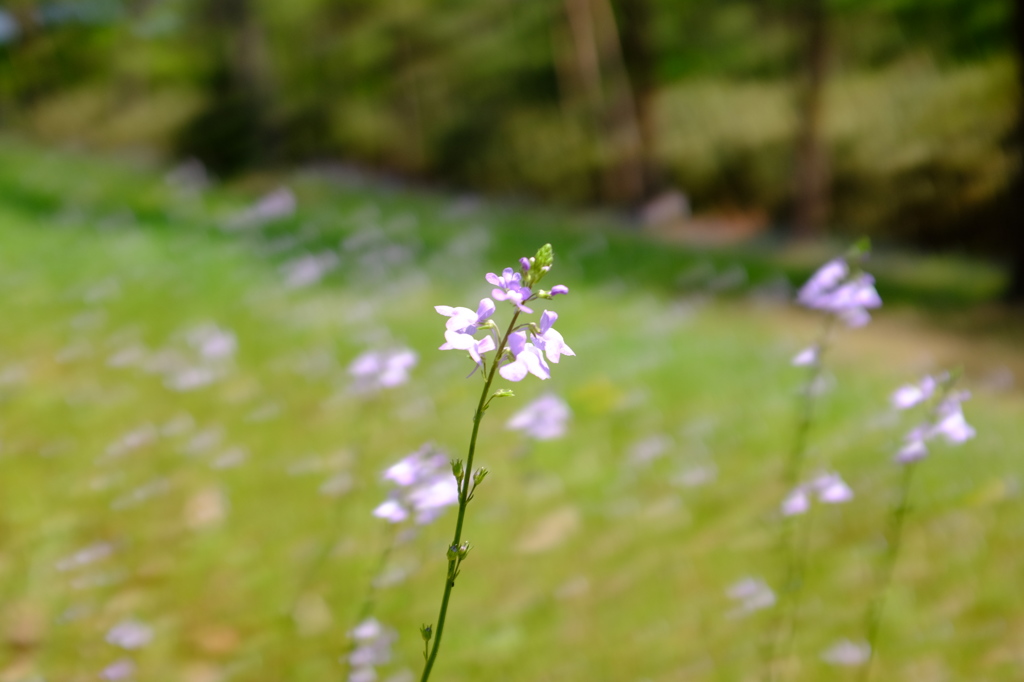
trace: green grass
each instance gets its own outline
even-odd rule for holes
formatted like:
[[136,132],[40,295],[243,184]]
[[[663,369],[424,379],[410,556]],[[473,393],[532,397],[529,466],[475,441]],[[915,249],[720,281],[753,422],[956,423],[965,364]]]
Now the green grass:
[[[290,221],[244,233],[217,228],[270,178],[186,199],[146,167],[41,151],[7,140],[0,151],[0,577],[3,680],[90,680],[123,653],[103,640],[112,625],[131,617],[154,627],[153,642],[132,654],[141,680],[339,680],[339,658],[388,530],[369,513],[387,493],[378,476],[387,465],[429,440],[460,456],[480,384],[457,354],[436,352],[443,328],[433,304],[470,305],[489,292],[482,275],[551,240],[559,257],[555,278],[573,292],[556,302],[560,329],[578,354],[557,366],[550,381],[518,384],[519,398],[495,403],[484,421],[478,460],[493,472],[470,507],[466,535],[475,546],[457,583],[435,680],[740,680],[757,678],[766,613],[734,618],[726,587],[748,575],[776,581],[780,570],[772,548],[782,460],[792,434],[800,375],[787,360],[814,336],[818,320],[775,299],[739,294],[717,299],[680,284],[680,273],[707,260],[720,273],[732,262],[744,263],[754,287],[789,272],[794,280],[814,266],[810,255],[759,251],[697,253],[618,230],[608,219],[555,214],[529,208],[476,206],[412,192],[348,187],[306,175],[293,178],[301,209]],[[838,468],[858,493],[851,505],[816,509],[811,567],[794,651],[803,679],[853,679],[818,658],[836,639],[860,637],[883,521],[899,473],[889,459],[910,421],[890,418],[886,397],[896,385],[948,364],[963,364],[975,396],[965,407],[980,436],[960,449],[939,449],[918,473],[904,556],[896,574],[875,680],[1012,679],[1020,667],[1024,620],[1019,589],[1021,392],[994,387],[991,372],[1023,363],[1009,345],[938,330],[903,307],[865,329],[841,334],[834,360],[837,388],[824,399],[810,445],[813,464]],[[381,590],[377,616],[401,633],[388,674],[420,668],[419,624],[435,619],[453,513],[397,548],[390,566],[405,578]],[[355,355],[382,342],[410,346],[421,355],[409,385],[372,396],[353,395],[345,368]],[[186,332],[211,322],[237,335],[238,351],[214,383],[191,391],[167,388],[172,363],[196,363]],[[547,389],[566,397],[575,414],[570,434],[516,457],[523,444],[501,426],[513,410]],[[319,252],[355,235],[337,270],[313,287],[285,290],[280,267],[305,251]],[[86,546],[112,543],[111,556],[62,572],[55,565]],[[631,461],[630,452],[653,437],[666,442],[665,454],[644,466]],[[949,273],[981,267],[956,261],[940,276],[920,275],[940,291],[962,290]],[[704,486],[685,487],[679,479],[701,466],[717,472]],[[935,266],[904,257],[896,271],[932,273]],[[921,291],[879,276],[883,295]]]

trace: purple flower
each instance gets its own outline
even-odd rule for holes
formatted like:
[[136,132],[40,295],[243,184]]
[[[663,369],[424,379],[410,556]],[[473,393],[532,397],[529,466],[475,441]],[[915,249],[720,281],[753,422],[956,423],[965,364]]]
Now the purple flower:
[[532,293],[530,289],[521,285],[522,275],[511,268],[505,268],[501,276],[489,272],[485,277],[486,281],[499,288],[492,289],[492,296],[499,301],[511,301],[521,312],[532,314],[533,310],[523,304],[531,298]]
[[559,315],[551,311],[544,311],[539,324],[531,332],[521,331],[514,332],[509,336],[508,347],[514,359],[499,369],[499,373],[508,380],[517,382],[522,380],[528,374],[533,374],[543,380],[550,378],[550,369],[545,360],[557,364],[562,355],[575,356],[575,352],[565,343],[563,336],[552,327]]
[[540,333],[533,336],[535,345],[544,351],[549,361],[558,364],[561,354],[576,356],[573,350],[565,343],[561,334],[552,328],[558,317],[557,313],[545,310],[541,317],[539,328]]
[[819,359],[819,350],[817,346],[812,346],[800,351],[791,361],[792,366],[809,366],[817,364]]
[[824,311],[837,316],[851,327],[859,327],[865,325],[870,319],[869,309],[881,307],[882,302],[874,286],[873,276],[863,272],[851,275],[849,266],[844,259],[835,259],[827,263],[818,270],[799,291],[797,297],[798,302],[808,307]]
[[385,501],[372,512],[374,516],[396,524],[402,522],[414,514],[416,523],[422,525],[429,523],[438,517],[444,508],[458,502],[459,494],[457,483],[451,471],[447,458],[428,444],[419,450],[404,458],[385,470],[383,477],[397,486]]
[[522,431],[526,435],[537,440],[546,440],[558,438],[564,435],[566,428],[566,423],[571,415],[571,411],[566,403],[555,395],[548,393],[530,403],[510,418],[506,424],[506,429]]
[[392,630],[383,626],[379,621],[371,617],[358,624],[349,634],[355,645],[348,657],[350,668],[349,682],[371,682],[377,679],[375,667],[387,663],[391,660],[391,650],[392,644],[397,638],[397,634]]
[[391,351],[368,351],[356,357],[348,367],[349,374],[355,379],[358,387],[365,389],[393,388],[408,381],[410,370],[417,364],[418,356],[414,351],[407,349],[399,349]]
[[862,665],[870,658],[871,648],[867,642],[854,642],[848,639],[841,639],[821,654],[821,659],[828,663],[838,666],[850,667]]
[[773,606],[776,601],[775,594],[763,580],[751,577],[747,577],[729,586],[726,594],[733,600],[739,603],[738,607],[729,613],[733,617],[737,617],[759,610]]
[[931,397],[938,385],[938,381],[933,376],[925,376],[919,383],[905,385],[896,390],[891,397],[891,401],[894,407],[899,410],[907,409],[925,401]]
[[153,634],[152,629],[143,623],[135,620],[126,620],[119,623],[109,630],[106,636],[106,641],[111,644],[129,650],[141,648],[151,641]]
[[482,364],[482,357],[484,353],[494,350],[496,346],[492,337],[488,335],[481,339],[476,339],[475,335],[485,324],[494,313],[496,309],[494,304],[489,298],[485,298],[480,301],[476,313],[465,307],[435,306],[435,310],[440,314],[450,318],[446,323],[445,342],[438,349],[443,350],[455,349],[467,351],[471,357],[478,366]]
[[555,285],[549,292],[552,296],[559,295],[564,295],[569,293],[568,287],[564,285]]
[[135,674],[136,667],[133,661],[127,658],[122,658],[107,666],[100,672],[100,677],[104,679],[112,682],[129,678]]
[[550,379],[550,369],[545,361],[540,348],[527,341],[527,332],[520,331],[512,333],[509,337],[508,346],[515,360],[499,368],[500,375],[510,381],[518,382],[525,378],[527,374],[533,374],[542,380]]
[[781,513],[785,516],[791,516],[806,513],[809,509],[812,496],[817,498],[820,503],[833,504],[843,503],[853,499],[853,492],[837,473],[826,473],[818,476],[812,480],[797,487],[784,499],[781,505]]
[[[949,391],[932,409],[926,421],[913,428],[904,438],[904,444],[897,452],[894,460],[905,465],[922,459],[928,455],[928,442],[940,435],[950,445],[962,444],[976,435],[976,431],[966,420],[963,414],[961,403],[971,397],[968,391]],[[937,378],[926,377],[916,385],[903,386],[893,394],[892,400],[897,409],[904,409],[926,401],[945,382],[949,381],[948,375],[941,375]]]

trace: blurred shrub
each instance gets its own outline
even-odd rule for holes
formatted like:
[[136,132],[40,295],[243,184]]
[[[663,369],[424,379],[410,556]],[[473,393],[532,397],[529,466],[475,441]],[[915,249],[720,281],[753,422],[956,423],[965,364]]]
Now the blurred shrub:
[[[1016,93],[1013,64],[1005,58],[941,69],[925,61],[898,65],[874,73],[843,75],[832,81],[827,97],[826,137],[831,150],[834,193],[833,218],[838,227],[854,233],[882,233],[919,241],[943,241],[963,217],[996,198],[1006,186],[1013,168],[1013,155],[1005,144],[1012,128]],[[679,83],[663,92],[658,107],[661,140],[660,158],[678,184],[690,193],[697,207],[723,204],[765,206],[782,216],[788,194],[794,120],[789,87],[785,82],[730,83],[700,81]]]

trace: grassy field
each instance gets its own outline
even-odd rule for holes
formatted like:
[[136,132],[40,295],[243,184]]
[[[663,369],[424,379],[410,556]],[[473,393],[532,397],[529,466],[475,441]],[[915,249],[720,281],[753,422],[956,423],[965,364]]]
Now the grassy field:
[[[93,680],[119,659],[137,666],[130,680],[342,680],[340,655],[391,529],[370,513],[385,497],[382,469],[429,441],[461,457],[480,385],[463,357],[434,350],[444,339],[436,304],[472,306],[491,289],[482,279],[550,240],[557,251],[555,278],[573,291],[556,302],[560,330],[574,350],[543,385],[531,377],[516,387],[518,398],[494,403],[483,424],[479,460],[492,474],[469,510],[466,535],[475,545],[456,587],[435,680],[753,680],[762,673],[758,652],[771,621],[771,609],[742,614],[726,590],[746,577],[777,583],[782,569],[775,551],[783,460],[792,440],[801,375],[788,360],[813,339],[821,320],[790,305],[786,281],[796,285],[829,252],[691,251],[618,229],[610,218],[573,216],[344,182],[325,170],[286,178],[298,197],[295,215],[258,226],[239,217],[254,196],[275,186],[277,177],[206,191],[168,180],[146,164],[100,161],[3,140],[0,153],[0,547],[1,681]],[[1013,680],[1024,670],[1020,481],[1024,396],[1011,377],[1024,375],[1018,335],[957,333],[934,320],[934,301],[977,302],[991,296],[1000,278],[977,263],[883,255],[878,261],[883,308],[868,328],[841,333],[830,366],[834,388],[823,397],[811,436],[808,469],[837,468],[857,493],[851,504],[814,508],[809,569],[789,671],[793,680],[853,680],[857,670],[825,663],[821,654],[842,639],[859,640],[882,549],[882,529],[900,473],[891,458],[914,418],[891,413],[887,397],[896,386],[947,366],[962,366],[973,397],[964,408],[979,437],[959,448],[939,448],[920,468],[878,654],[875,680]],[[418,533],[402,533],[380,580],[376,616],[399,633],[393,661],[380,669],[381,679],[418,679],[422,646],[416,628],[435,619],[454,512]],[[420,354],[409,384],[372,394],[355,391],[346,366],[366,349],[408,347]],[[566,438],[529,445],[503,427],[509,415],[546,390],[565,397],[575,414]],[[112,628],[127,621],[144,628],[146,644],[128,651],[106,641]]]

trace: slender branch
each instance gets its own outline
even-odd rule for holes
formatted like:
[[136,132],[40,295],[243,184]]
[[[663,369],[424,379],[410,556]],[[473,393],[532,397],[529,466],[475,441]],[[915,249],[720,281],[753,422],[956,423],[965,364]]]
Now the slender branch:
[[[499,345],[488,372],[473,420],[473,426],[465,466],[465,471],[459,492],[459,507],[454,536],[449,547],[459,548],[466,511],[470,496],[470,486],[473,475],[473,463],[480,424],[487,406],[490,390],[510,335],[513,333],[520,313],[517,309]],[[425,663],[420,682],[427,682],[438,654],[451,593],[458,571],[459,559],[450,557],[445,580],[445,585],[436,626],[433,635],[433,644]]]
[[878,634],[881,626],[889,588],[900,551],[904,522],[909,506],[909,497],[913,474],[917,467],[915,461],[905,464],[900,487],[899,498],[890,511],[889,520],[886,536],[886,554],[879,573],[878,588],[868,610],[866,618],[866,634],[868,649],[868,658],[863,667],[859,680],[866,682],[870,679]]
[[[379,587],[379,578],[382,574],[396,545],[397,533],[397,525],[389,524],[390,529],[386,545],[380,556],[376,567],[372,574],[373,575],[354,623],[357,626],[368,618],[373,612],[376,602],[376,598]],[[347,681],[350,665],[349,660],[355,648],[355,639],[349,635],[348,643],[342,658],[345,673],[342,679]]]
[[[796,534],[796,520],[787,518],[781,524],[776,546],[778,554],[783,555],[785,563],[779,606],[770,622],[767,642],[762,651],[764,678],[769,682],[775,679],[774,670],[774,661],[781,648],[783,653],[787,652],[795,632],[795,621],[807,548],[810,540],[810,525],[806,530],[804,541],[794,549],[794,538]],[[808,438],[815,415],[815,387],[822,375],[823,361],[835,321],[834,315],[828,315],[823,322],[815,343],[816,357],[810,366],[800,405],[792,446],[783,471],[784,494],[787,494],[799,484],[806,455]]]

